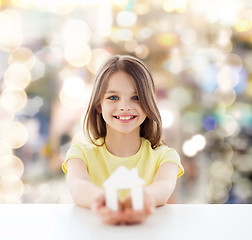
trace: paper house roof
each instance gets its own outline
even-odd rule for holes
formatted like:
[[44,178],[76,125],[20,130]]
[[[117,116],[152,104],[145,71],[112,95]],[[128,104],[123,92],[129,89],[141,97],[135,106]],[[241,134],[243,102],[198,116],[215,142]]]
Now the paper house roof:
[[106,188],[125,189],[130,189],[135,187],[136,186],[141,186],[145,183],[143,179],[138,176],[136,168],[130,170],[123,166],[121,166],[117,168],[111,175],[103,184],[104,187]]

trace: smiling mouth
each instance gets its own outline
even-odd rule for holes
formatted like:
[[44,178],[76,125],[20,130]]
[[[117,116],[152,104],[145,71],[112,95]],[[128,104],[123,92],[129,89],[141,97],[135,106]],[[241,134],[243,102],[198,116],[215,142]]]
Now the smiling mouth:
[[134,118],[137,116],[132,116],[134,115],[130,116],[114,116],[114,118],[122,120],[129,120]]

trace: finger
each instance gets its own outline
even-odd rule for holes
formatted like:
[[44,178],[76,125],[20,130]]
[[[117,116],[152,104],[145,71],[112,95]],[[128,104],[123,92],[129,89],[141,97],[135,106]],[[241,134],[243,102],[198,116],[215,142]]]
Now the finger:
[[127,200],[123,203],[124,209],[131,208],[132,208],[132,206],[131,199],[129,200]]
[[140,210],[127,209],[125,212],[124,217],[124,223],[127,224],[137,224],[145,221],[147,217],[147,216],[144,211]]
[[103,222],[107,224],[116,225],[118,225],[124,222],[120,219],[122,218],[120,217],[116,214],[112,214],[114,215],[108,215],[103,217]]
[[100,217],[104,223],[108,224],[112,224],[113,225],[122,223],[121,211],[120,213],[120,211],[113,211],[106,207],[104,207],[100,208],[97,212],[97,213]]
[[118,201],[118,208],[121,213],[124,209],[124,202],[123,202],[119,200]]
[[131,195],[128,195],[125,199],[123,203],[124,209],[128,208],[132,208],[132,200]]
[[105,197],[106,196],[102,195],[96,199],[97,204],[103,206],[105,206]]
[[100,208],[105,206],[105,200],[101,198],[99,198],[94,201],[94,202],[91,206],[91,210],[95,212]]

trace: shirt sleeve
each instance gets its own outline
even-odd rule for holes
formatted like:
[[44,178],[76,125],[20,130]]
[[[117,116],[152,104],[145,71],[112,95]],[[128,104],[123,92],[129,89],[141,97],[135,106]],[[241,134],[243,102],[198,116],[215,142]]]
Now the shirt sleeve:
[[84,151],[85,153],[85,146],[82,144],[75,144],[71,146],[70,147],[66,154],[66,156],[65,160],[62,165],[62,169],[65,174],[67,174],[67,162],[69,159],[76,158],[81,159],[86,165],[88,168],[87,164],[87,160]]
[[158,164],[158,168],[164,163],[168,162],[172,162],[178,165],[179,167],[179,169],[178,173],[177,178],[181,177],[184,173],[184,169],[181,163],[181,160],[179,154],[173,149],[168,147],[164,147],[164,151],[160,159],[159,160]]

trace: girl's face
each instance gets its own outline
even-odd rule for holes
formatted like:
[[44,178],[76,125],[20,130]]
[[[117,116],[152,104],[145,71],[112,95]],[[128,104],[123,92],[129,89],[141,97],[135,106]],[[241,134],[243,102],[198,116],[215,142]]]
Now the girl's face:
[[146,116],[140,104],[134,83],[134,82],[128,74],[122,71],[120,71],[111,75],[108,81],[108,86],[105,93],[103,98],[101,100],[101,107],[100,111],[102,114],[103,118],[106,123],[107,133],[110,133],[114,131],[124,134],[133,133],[133,132],[138,133],[140,132],[140,126],[143,122],[145,120]]

